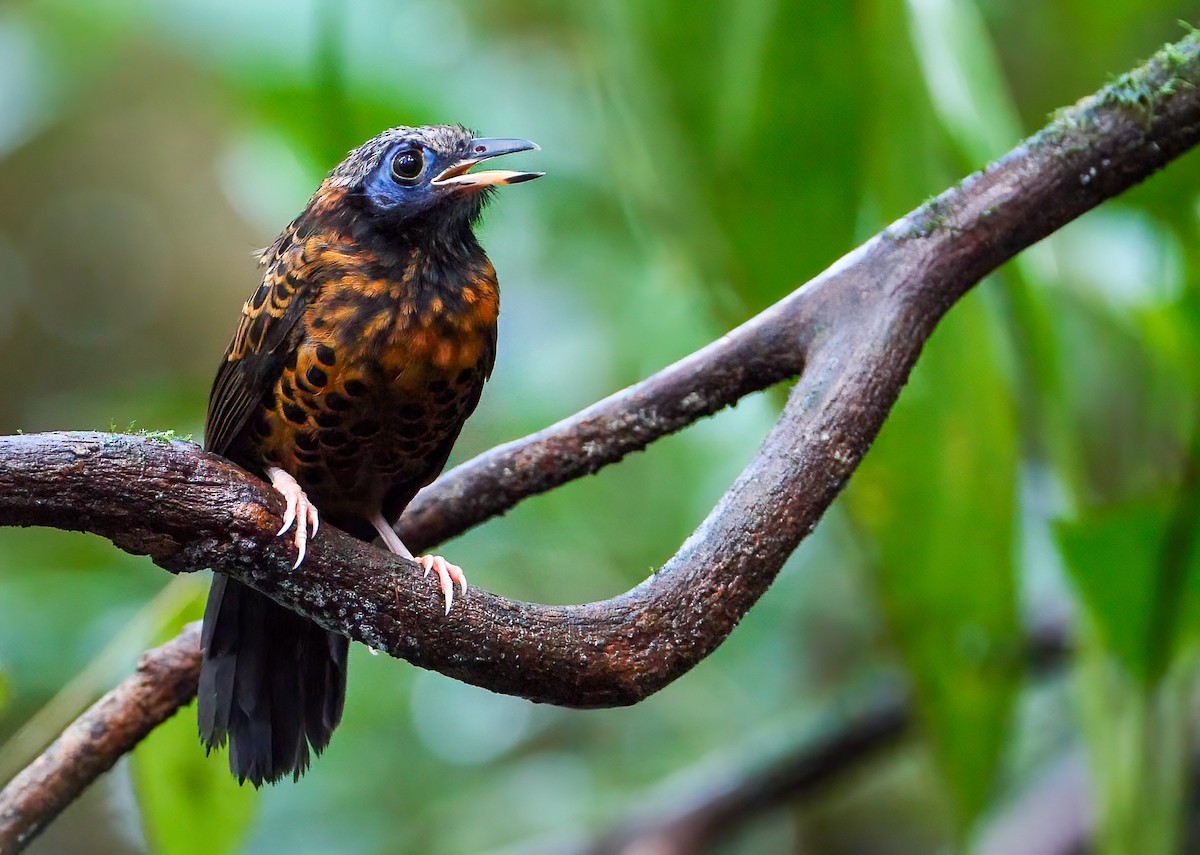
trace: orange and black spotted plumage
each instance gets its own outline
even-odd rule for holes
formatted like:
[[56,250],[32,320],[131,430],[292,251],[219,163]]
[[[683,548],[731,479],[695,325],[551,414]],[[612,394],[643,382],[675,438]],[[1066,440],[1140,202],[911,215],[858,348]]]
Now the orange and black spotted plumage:
[[[540,173],[467,170],[484,159],[537,147],[525,140],[477,138],[461,127],[393,128],[353,151],[324,181],[303,212],[261,256],[264,278],[248,302],[212,388],[205,433],[206,448],[268,478],[287,500],[284,532],[293,525],[298,564],[320,518],[364,540],[380,535],[390,550],[412,558],[390,526],[416,493],[440,473],[466,418],[474,409],[494,363],[499,294],[494,269],[471,231],[492,188],[536,178]],[[345,690],[347,642],[241,584],[217,574],[205,612],[198,708],[201,739],[208,748],[229,743],[232,772],[256,785],[306,770],[311,751],[321,752],[340,719]],[[460,569],[436,556],[420,558],[427,570],[436,570],[449,610],[455,581],[466,587]]]

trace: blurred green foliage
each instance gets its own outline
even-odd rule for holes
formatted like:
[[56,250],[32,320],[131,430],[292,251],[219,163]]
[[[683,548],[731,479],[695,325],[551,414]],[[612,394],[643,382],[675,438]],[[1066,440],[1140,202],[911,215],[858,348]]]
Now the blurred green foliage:
[[850,494],[852,511],[877,546],[875,557],[880,602],[897,647],[910,670],[927,733],[951,787],[948,792],[960,817],[972,818],[985,806],[1007,737],[1007,727],[1019,685],[1022,644],[1014,575],[1017,451],[1014,419],[989,341],[986,316],[979,299],[971,299],[945,320],[928,343],[922,361]]
[[[701,346],[811,277],[863,239],[1042,126],[1047,113],[1090,92],[1199,20],[1184,0],[866,0],[853,4],[599,0],[593,3],[340,0],[13,0],[0,13],[0,432],[130,425],[199,437],[211,375],[256,276],[250,251],[271,241],[343,152],[389,125],[447,121],[539,141],[546,180],[502,193],[481,229],[504,288],[499,364],[454,461],[543,426]],[[355,649],[345,723],[308,777],[250,796],[195,744],[193,711],[182,711],[102,783],[112,797],[102,823],[73,806],[31,852],[481,852],[582,839],[621,819],[658,783],[711,757],[767,752],[779,733],[804,733],[897,664],[912,686],[921,725],[906,746],[831,793],[753,823],[726,851],[920,852],[973,840],[1053,763],[1087,743],[1105,851],[1167,851],[1177,840],[1195,648],[1197,418],[1200,399],[1200,160],[1193,154],[1010,263],[948,316],[851,488],[727,643],[686,677],[634,708],[579,713],[497,696]],[[673,552],[753,454],[781,399],[760,395],[599,475],[530,501],[446,548],[481,586],[530,601],[581,603],[632,587]],[[167,591],[166,574],[92,537],[0,528],[0,768],[9,773],[202,598],[200,583]],[[1052,691],[1020,678],[1020,625],[1047,615],[1073,616],[1081,638],[1077,679],[1054,678]]]

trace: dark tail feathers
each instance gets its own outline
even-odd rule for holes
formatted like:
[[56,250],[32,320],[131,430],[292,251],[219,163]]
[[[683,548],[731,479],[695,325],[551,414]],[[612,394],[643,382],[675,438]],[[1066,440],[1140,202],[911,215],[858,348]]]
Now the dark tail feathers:
[[208,750],[229,743],[230,768],[240,783],[248,780],[256,787],[279,780],[290,773],[298,780],[310,763],[310,749],[320,755],[341,718],[346,686],[348,639],[325,630],[256,591],[219,573],[214,575],[202,627],[203,658],[197,695],[200,738]]

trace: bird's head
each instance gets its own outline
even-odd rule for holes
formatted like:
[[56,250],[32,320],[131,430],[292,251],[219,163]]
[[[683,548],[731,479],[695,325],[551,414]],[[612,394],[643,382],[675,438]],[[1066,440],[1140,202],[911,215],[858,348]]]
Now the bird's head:
[[357,148],[331,173],[326,184],[343,189],[364,215],[382,224],[403,228],[421,223],[435,228],[473,224],[494,187],[519,183],[540,177],[544,173],[503,170],[470,171],[476,164],[505,154],[538,149],[536,144],[523,139],[481,138],[461,126],[394,127]]

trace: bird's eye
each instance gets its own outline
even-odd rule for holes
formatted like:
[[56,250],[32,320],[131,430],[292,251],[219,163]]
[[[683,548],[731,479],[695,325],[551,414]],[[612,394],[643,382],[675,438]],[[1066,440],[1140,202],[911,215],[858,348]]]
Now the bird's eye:
[[424,159],[420,150],[405,150],[397,154],[392,161],[392,173],[399,183],[407,185],[414,185],[424,170]]

